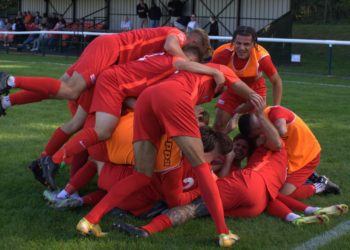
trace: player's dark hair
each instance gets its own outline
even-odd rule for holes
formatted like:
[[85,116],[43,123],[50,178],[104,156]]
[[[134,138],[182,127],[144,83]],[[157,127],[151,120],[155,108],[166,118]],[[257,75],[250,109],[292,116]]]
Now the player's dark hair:
[[201,49],[197,46],[192,44],[187,44],[181,49],[185,52],[183,53],[188,53],[192,54],[198,58],[198,62],[202,62],[203,58],[203,53]]
[[238,125],[240,133],[244,136],[249,138],[251,133],[251,127],[250,122],[251,118],[251,114],[245,114],[241,116],[240,117],[238,121]]
[[199,122],[203,122],[205,125],[209,125],[210,117],[210,115],[208,111],[204,110],[201,113],[200,111],[200,115],[198,119]]
[[204,152],[210,152],[215,149],[215,145],[219,143],[219,149],[221,154],[226,154],[232,150],[233,144],[231,139],[226,135],[220,132],[218,132],[214,131],[214,129],[208,126],[202,126],[204,127],[200,127],[200,131],[203,145],[204,149]]
[[217,134],[219,146],[220,153],[224,155],[225,155],[232,151],[233,147],[233,143],[231,138],[226,134],[220,132],[216,132]]
[[240,133],[238,134],[233,138],[233,142],[235,142],[237,140],[243,140],[247,141],[248,145],[248,153],[247,157],[250,157],[254,151],[256,146],[255,142],[256,141],[251,138],[247,137],[244,135]]
[[235,31],[232,37],[232,39],[231,43],[233,43],[237,36],[237,35],[246,36],[251,36],[254,43],[255,45],[257,42],[257,34],[254,28],[253,28],[249,26],[238,26]]

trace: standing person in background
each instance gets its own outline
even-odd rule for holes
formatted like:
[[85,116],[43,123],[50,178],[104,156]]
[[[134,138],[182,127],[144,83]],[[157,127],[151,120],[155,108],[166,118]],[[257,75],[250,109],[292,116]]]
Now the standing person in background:
[[149,10],[147,5],[148,4],[144,3],[144,0],[140,0],[140,1],[136,8],[136,11],[141,23],[140,24],[140,28],[144,28],[147,27],[147,15]]
[[133,25],[131,21],[128,16],[125,16],[123,20],[121,21],[120,25],[120,29],[123,31],[129,31],[133,29]]
[[41,24],[42,20],[42,17],[40,16],[40,12],[37,11],[34,18],[34,24],[37,25]]
[[186,30],[186,32],[189,32],[197,28],[199,28],[199,25],[196,19],[196,15],[194,14],[192,14],[190,18],[191,18],[190,22],[188,22]]
[[[210,23],[208,36],[219,36],[219,30],[218,23],[215,16],[213,14],[209,19]],[[212,48],[216,49],[218,46],[218,40],[211,40],[211,42]]]
[[160,19],[162,15],[160,7],[156,5],[157,4],[153,1],[152,0],[151,7],[149,10],[150,26],[150,27],[155,28],[160,26]]
[[172,0],[168,2],[168,7],[170,18],[170,26],[174,26],[176,20],[181,16],[182,16],[182,11],[184,3],[179,0]]

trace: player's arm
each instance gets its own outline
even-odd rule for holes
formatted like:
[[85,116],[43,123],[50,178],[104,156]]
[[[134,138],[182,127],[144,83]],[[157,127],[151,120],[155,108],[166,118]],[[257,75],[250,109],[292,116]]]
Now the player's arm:
[[172,170],[166,173],[161,176],[161,183],[163,196],[165,201],[169,208],[185,205],[189,203],[199,196],[200,194],[199,188],[197,188],[187,192],[183,192],[182,177],[183,172],[183,168],[181,166],[180,168]]
[[287,134],[287,124],[286,119],[280,118],[275,121],[274,120],[274,124],[280,136],[283,137]]
[[272,61],[271,57],[267,56],[262,59],[259,63],[260,63],[260,68],[265,74],[269,79],[269,80],[272,84],[273,106],[274,105],[279,105],[281,104],[282,94],[282,88],[283,90],[282,84],[282,80],[275,66]]
[[173,56],[177,56],[187,59],[187,58],[182,49],[178,39],[176,35],[174,34],[170,34],[166,39],[164,46],[164,50],[169,54]]
[[282,93],[282,80],[277,71],[273,76],[269,77],[270,82],[272,83],[272,87],[273,103],[275,105],[281,105]]
[[222,167],[218,173],[217,174],[218,177],[221,178],[226,176],[230,173],[233,160],[235,158],[235,154],[233,148],[232,151],[225,155],[225,161]]
[[254,107],[262,102],[263,102],[265,106],[265,101],[263,97],[262,97],[245,84],[243,81],[239,80],[230,85],[232,86],[231,87],[235,92],[237,94],[243,98],[249,101]]
[[218,86],[223,85],[226,79],[225,80],[225,75],[219,70],[215,68],[207,66],[203,64],[197,62],[181,60],[175,60],[174,64],[177,70],[182,70],[200,74],[213,76],[214,79],[217,85]]
[[282,148],[282,144],[279,133],[272,123],[268,119],[263,111],[265,106],[263,102],[259,103],[258,103],[254,106],[256,110],[256,115],[260,122],[264,136],[265,141],[264,144],[265,147],[273,151],[278,151]]

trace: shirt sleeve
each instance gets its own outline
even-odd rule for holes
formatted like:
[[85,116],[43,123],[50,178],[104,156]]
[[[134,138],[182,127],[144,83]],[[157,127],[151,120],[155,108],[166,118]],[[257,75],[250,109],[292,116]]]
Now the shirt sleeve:
[[259,69],[265,73],[268,78],[272,77],[277,71],[277,70],[272,61],[270,56],[267,56],[263,58],[259,61]]
[[277,120],[280,119],[285,119],[287,123],[289,123],[293,121],[295,117],[294,113],[288,109],[281,106],[275,106],[273,107],[272,107],[268,115],[270,121],[273,123]]
[[226,66],[220,64],[219,69],[224,75],[226,80],[225,83],[228,87],[235,83],[235,82],[240,81],[240,80],[236,74],[235,75],[234,71]]
[[187,40],[187,38],[185,34],[181,31],[175,28],[170,31],[169,35],[172,35],[176,36],[177,39],[181,47],[183,47],[185,44]]

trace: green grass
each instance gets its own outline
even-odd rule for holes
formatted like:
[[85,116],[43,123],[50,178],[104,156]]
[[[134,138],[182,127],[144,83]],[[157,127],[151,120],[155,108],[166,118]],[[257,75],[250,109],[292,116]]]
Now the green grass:
[[[280,67],[280,71],[285,72],[296,72],[306,74],[319,74],[328,75],[328,65],[329,49],[328,45],[300,44],[292,44],[292,53],[301,55],[301,63],[298,65],[284,65]],[[298,39],[309,39],[332,40],[341,40],[350,41],[350,24],[345,25],[317,25],[293,24],[293,38]],[[332,75],[346,77],[350,77],[349,67],[350,69],[350,62],[348,59],[350,55],[350,46],[342,45],[338,45],[332,47]]]
[[[111,230],[111,225],[116,219],[107,215],[101,222],[102,228],[111,232],[107,238],[99,239],[82,237],[75,230],[75,225],[90,209],[84,208],[74,211],[56,211],[47,207],[42,197],[43,188],[34,179],[26,168],[27,164],[38,156],[54,129],[69,118],[65,102],[52,100],[34,104],[18,106],[8,111],[8,116],[0,118],[0,196],[1,200],[0,213],[0,241],[1,249],[194,249],[217,249],[214,226],[210,218],[198,219],[181,226],[145,239],[135,239]],[[348,152],[350,137],[350,115],[349,108],[350,81],[343,77],[301,74],[291,66],[286,73],[282,73],[284,84],[283,104],[296,112],[309,124],[322,145],[322,159],[318,171],[328,176],[342,187],[343,191],[342,195],[316,196],[306,202],[321,206],[337,203],[350,203],[349,174],[348,166],[350,159]],[[299,228],[264,214],[256,218],[246,219],[227,219],[228,226],[242,238],[233,249],[291,249],[349,219],[350,215],[332,219],[329,225],[312,225]],[[15,75],[31,75],[59,77],[70,64],[74,62],[74,58],[9,55],[0,54],[0,71],[5,70]],[[326,245],[321,249],[343,249],[348,247],[347,243],[350,238],[350,232]],[[58,185],[63,186],[69,177],[66,169],[58,177]],[[213,115],[213,103],[205,105]],[[130,220],[134,224],[143,225],[144,221]],[[82,194],[94,188],[91,184]],[[348,87],[338,87],[339,83]]]

